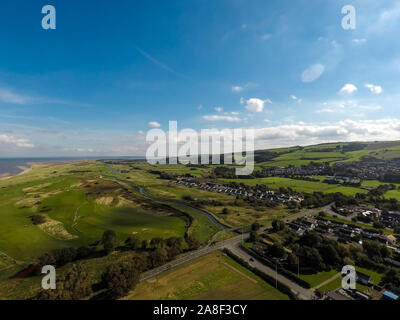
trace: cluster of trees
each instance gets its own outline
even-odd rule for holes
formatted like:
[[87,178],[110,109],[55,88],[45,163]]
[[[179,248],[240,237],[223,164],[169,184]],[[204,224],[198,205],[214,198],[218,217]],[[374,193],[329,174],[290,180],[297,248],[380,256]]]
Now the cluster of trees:
[[315,207],[322,207],[329,204],[334,202],[334,207],[340,207],[344,205],[357,205],[358,203],[355,198],[350,196],[346,196],[341,193],[330,193],[326,194],[321,192],[315,192],[311,194],[304,194],[304,199],[301,203],[302,207],[314,208]]
[[[282,242],[278,242],[274,241],[273,245],[267,246],[258,242],[257,252],[265,255],[265,257],[273,257],[284,260],[283,264],[291,271],[297,272],[298,264],[299,260],[302,272],[307,273],[316,273],[322,271],[327,271],[333,269],[339,269],[344,265],[356,265],[381,272],[385,272],[388,268],[384,264],[384,259],[392,256],[392,252],[384,245],[376,241],[365,240],[362,245],[354,243],[347,245],[342,244],[328,238],[322,236],[315,232],[307,232],[301,236],[298,235],[285,228],[284,224],[277,221],[273,221],[273,231],[279,233],[282,237]],[[257,242],[259,236],[253,233],[250,240]],[[285,250],[285,247],[291,250]]]
[[[104,248],[104,253],[108,255],[117,249],[121,251],[129,251],[116,261],[108,265],[101,278],[100,284],[97,284],[97,289],[102,288],[106,289],[106,298],[114,299],[119,298],[125,295],[130,291],[134,289],[140,278],[141,272],[158,267],[174,259],[183,251],[182,247],[184,239],[179,237],[173,237],[166,239],[156,237],[150,240],[142,240],[136,236],[132,236],[127,238],[123,246],[118,247],[119,243],[115,232],[111,230],[106,230],[102,236],[101,243]],[[74,264],[66,275],[57,281],[57,290],[46,290],[39,293],[35,299],[48,300],[82,299],[92,294],[92,288],[95,284],[91,273],[83,263],[79,262]],[[52,265],[56,267],[61,267],[67,263],[86,258],[97,249],[83,247],[78,249],[71,248],[54,250],[40,257],[35,271],[40,274],[43,265]],[[189,248],[198,248],[201,244],[196,240],[189,236],[186,238]]]
[[92,294],[92,285],[90,279],[90,274],[86,266],[81,263],[75,263],[72,267],[68,273],[61,279],[58,280],[56,286],[56,290],[44,290],[39,293],[35,298],[37,300],[77,300],[82,299]]
[[56,249],[44,254],[39,257],[34,269],[34,274],[41,275],[42,267],[46,265],[51,265],[57,268],[65,265],[68,263],[80,260],[87,258],[96,252],[96,247],[91,247],[83,246],[77,249],[75,248],[68,248]]
[[391,268],[389,271],[386,272],[381,281],[382,285],[389,287],[392,286],[399,288],[400,288],[400,270]]

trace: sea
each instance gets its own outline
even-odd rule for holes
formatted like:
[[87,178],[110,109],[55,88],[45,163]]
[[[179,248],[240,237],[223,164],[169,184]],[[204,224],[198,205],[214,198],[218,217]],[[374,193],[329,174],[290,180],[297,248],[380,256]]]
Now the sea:
[[136,156],[138,157],[132,156],[134,157],[52,157],[30,158],[0,158],[0,176],[6,174],[10,174],[14,175],[19,173],[24,171],[18,167],[22,166],[29,167],[29,163],[40,162],[66,162],[84,160],[89,160],[112,159],[131,159],[135,160],[142,159],[145,157]]

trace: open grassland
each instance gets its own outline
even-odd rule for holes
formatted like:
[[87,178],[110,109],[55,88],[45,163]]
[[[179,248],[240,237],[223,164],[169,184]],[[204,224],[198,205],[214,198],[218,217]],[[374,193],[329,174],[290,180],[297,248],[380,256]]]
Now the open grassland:
[[[205,206],[204,209],[213,215],[219,221],[228,226],[234,227],[251,224],[255,221],[267,222],[277,218],[283,217],[288,213],[280,207],[276,208],[259,207],[255,208],[242,201],[239,207],[235,201],[235,196],[218,193],[180,186],[159,178],[156,174],[151,174],[146,170],[153,169],[149,164],[137,164],[134,169],[126,165],[119,166],[118,170],[127,172],[116,176],[121,179],[129,178],[130,181],[143,186],[146,194],[158,199],[182,201],[183,197],[190,197],[193,199],[218,202],[221,205],[213,206]],[[203,214],[187,208],[184,210],[198,220],[194,224],[193,234],[199,239],[205,239],[210,237],[215,232],[216,228]],[[170,169],[172,173],[184,165],[173,165],[174,169]],[[227,207],[229,214],[222,214],[222,209]],[[170,205],[176,207],[177,203],[166,201]],[[182,206],[179,207],[182,211]]]
[[[33,275],[25,278],[10,278],[20,270],[20,268],[11,268],[0,272],[0,300],[20,300],[29,299],[35,297],[42,289],[41,284],[43,277],[42,275],[37,276]],[[119,260],[130,256],[132,252],[117,252],[117,251],[105,256],[101,256],[79,261],[85,267],[88,272],[88,280],[90,283],[97,284],[101,282],[101,277],[109,265]],[[63,279],[65,275],[69,272],[75,263],[69,263],[61,267],[57,268],[57,279]]]
[[399,201],[400,201],[400,190],[390,190],[384,194],[384,197],[387,199],[395,199]]
[[157,299],[166,300],[213,299],[236,300],[287,300],[289,298],[243,267],[222,253],[218,251],[185,264],[175,269],[162,274],[156,278],[140,283],[137,287],[126,299],[133,300],[146,300]]
[[289,187],[296,191],[301,192],[311,193],[316,192],[333,193],[340,192],[346,195],[354,195],[358,193],[366,193],[367,191],[359,188],[342,186],[320,182],[309,181],[278,177],[266,177],[268,178],[244,179],[222,179],[223,181],[230,182],[244,183],[250,186],[265,185],[272,189],[278,189],[282,187],[288,188]]
[[[101,238],[102,233],[108,229],[114,230],[122,243],[128,236],[135,234],[144,239],[150,239],[156,236],[167,238],[173,236],[183,237],[188,223],[176,209],[158,206],[150,201],[127,191],[115,181],[110,181],[108,168],[99,162],[93,161],[84,161],[69,163],[47,164],[36,164],[31,172],[0,181],[0,257],[0,269],[5,268],[15,259],[20,263],[29,263],[40,255],[53,249],[67,247],[76,247],[89,244]],[[46,222],[38,225],[32,224],[31,215],[40,215],[44,217]],[[211,232],[203,238],[208,238],[212,236]]]

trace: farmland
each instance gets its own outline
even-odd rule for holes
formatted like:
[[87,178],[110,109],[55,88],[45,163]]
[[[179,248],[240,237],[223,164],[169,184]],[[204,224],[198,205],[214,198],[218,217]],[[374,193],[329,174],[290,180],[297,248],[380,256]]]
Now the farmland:
[[311,193],[316,192],[333,193],[340,192],[346,195],[354,195],[358,193],[366,193],[366,190],[354,187],[340,186],[333,184],[329,184],[321,182],[299,180],[287,178],[279,177],[266,177],[268,178],[245,179],[224,179],[224,181],[230,182],[234,182],[243,183],[252,186],[263,184],[272,189],[279,189],[280,187],[289,188],[289,187],[296,191],[300,192],[304,192]]
[[281,293],[261,279],[219,251],[206,256],[183,265],[156,278],[139,284],[135,291],[125,298],[131,300],[150,300],[154,299],[167,300],[208,299],[219,299],[222,297],[226,300],[248,299],[259,300],[288,300],[287,296]]

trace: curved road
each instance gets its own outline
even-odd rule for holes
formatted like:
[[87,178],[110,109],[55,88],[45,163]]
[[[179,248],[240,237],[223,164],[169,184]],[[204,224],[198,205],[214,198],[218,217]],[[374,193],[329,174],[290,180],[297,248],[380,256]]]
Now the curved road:
[[[140,281],[148,280],[178,266],[208,254],[214,251],[221,250],[225,248],[229,249],[233,253],[245,261],[249,261],[251,257],[252,259],[251,265],[256,268],[281,282],[290,288],[299,299],[310,300],[314,298],[314,292],[310,289],[306,289],[302,287],[278,273],[255,258],[251,256],[240,248],[240,243],[245,238],[249,237],[250,233],[246,233],[221,242],[183,255],[178,259],[170,262],[164,265],[141,274]],[[213,223],[226,230],[233,229],[217,221],[214,216],[206,211],[189,205],[180,201],[169,199],[157,198],[150,195],[144,191],[144,188],[130,181],[122,181],[113,176],[112,178],[116,181],[125,182],[138,189],[142,195],[157,201],[170,202],[174,202],[202,213],[206,215]],[[303,216],[314,213],[315,209],[304,212],[301,216]],[[288,221],[298,218],[300,216],[296,216],[285,220]],[[117,173],[114,169],[110,167],[110,173]],[[258,232],[263,232],[269,228],[264,229]]]

